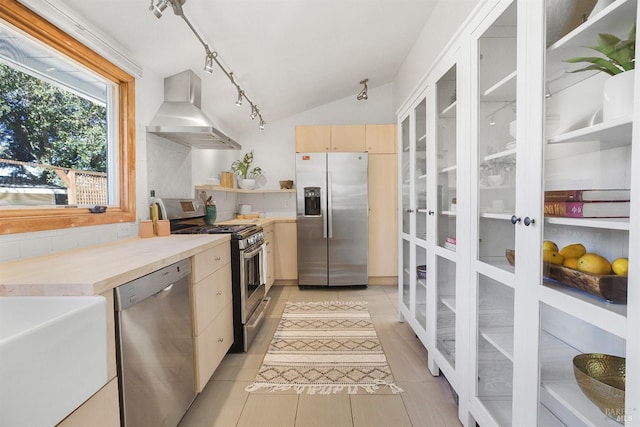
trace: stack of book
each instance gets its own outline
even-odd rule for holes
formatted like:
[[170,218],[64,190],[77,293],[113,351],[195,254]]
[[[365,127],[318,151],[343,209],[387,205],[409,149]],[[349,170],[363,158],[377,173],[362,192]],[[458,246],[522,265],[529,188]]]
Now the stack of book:
[[628,218],[630,210],[630,189],[584,189],[582,190],[565,190],[545,191],[544,208],[544,212],[546,216],[566,217],[575,218]]
[[445,240],[444,244],[444,248],[454,251],[456,251],[456,238],[454,237],[447,237]]

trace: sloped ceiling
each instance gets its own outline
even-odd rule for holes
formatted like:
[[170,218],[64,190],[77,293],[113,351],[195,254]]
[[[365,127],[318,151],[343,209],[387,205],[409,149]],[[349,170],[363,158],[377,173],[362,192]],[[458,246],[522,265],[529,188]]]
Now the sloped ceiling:
[[[234,75],[251,100],[258,105],[267,123],[351,95],[355,96],[361,90],[360,79],[369,78],[369,88],[390,84],[438,0],[187,0],[183,6],[184,13],[212,50],[217,51],[222,62]],[[128,56],[142,66],[164,77],[190,68],[203,79],[203,108],[232,132],[241,132],[259,124],[249,119],[250,109],[247,105],[235,106],[237,91],[218,69],[212,77],[203,71],[204,49],[182,19],[168,7],[160,20],[149,11],[150,0],[49,0],[63,4],[124,48]]]

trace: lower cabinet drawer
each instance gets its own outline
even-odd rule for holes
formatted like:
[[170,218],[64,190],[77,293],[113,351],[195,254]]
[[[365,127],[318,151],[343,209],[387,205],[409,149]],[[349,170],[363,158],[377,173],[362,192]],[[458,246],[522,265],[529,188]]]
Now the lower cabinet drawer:
[[230,303],[200,335],[195,337],[196,381],[196,391],[201,392],[211,377],[232,344],[233,342],[233,328],[232,307]]
[[197,254],[193,256],[192,273],[193,277],[192,279],[195,284],[214,272],[226,264],[230,262],[230,245],[228,241],[226,241],[214,247]]
[[227,265],[213,273],[194,285],[192,289],[192,299],[194,330],[194,336],[200,335],[220,313],[225,306],[232,303],[231,270],[229,262]]

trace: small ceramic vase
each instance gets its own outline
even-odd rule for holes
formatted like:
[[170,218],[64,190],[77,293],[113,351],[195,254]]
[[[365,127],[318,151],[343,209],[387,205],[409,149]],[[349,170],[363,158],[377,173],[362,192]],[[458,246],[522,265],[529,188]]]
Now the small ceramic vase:
[[214,205],[207,205],[205,208],[205,215],[204,220],[207,225],[212,225],[215,223],[217,215],[217,207]]

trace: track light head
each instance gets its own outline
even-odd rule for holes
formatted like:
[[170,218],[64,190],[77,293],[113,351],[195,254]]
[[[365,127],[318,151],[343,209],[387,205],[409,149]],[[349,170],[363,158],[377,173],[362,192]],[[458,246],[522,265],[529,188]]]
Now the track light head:
[[157,4],[153,5],[153,0],[151,0],[151,5],[149,6],[149,10],[152,11],[155,16],[159,19],[161,18],[165,9],[167,8],[169,0],[158,0]]
[[205,58],[205,62],[204,71],[210,74],[212,74],[214,70],[213,65],[213,55],[211,54],[207,54]]
[[250,116],[251,120],[254,120],[256,117],[258,113],[257,109],[253,104],[252,107],[252,111]]
[[363,84],[364,86],[360,93],[357,96],[357,100],[366,100],[368,99],[368,95],[367,93],[368,89],[367,85],[368,79],[364,79],[360,81],[360,84]]
[[238,96],[237,100],[235,104],[237,106],[241,106],[242,104],[244,93],[245,92],[239,89],[238,90]]

